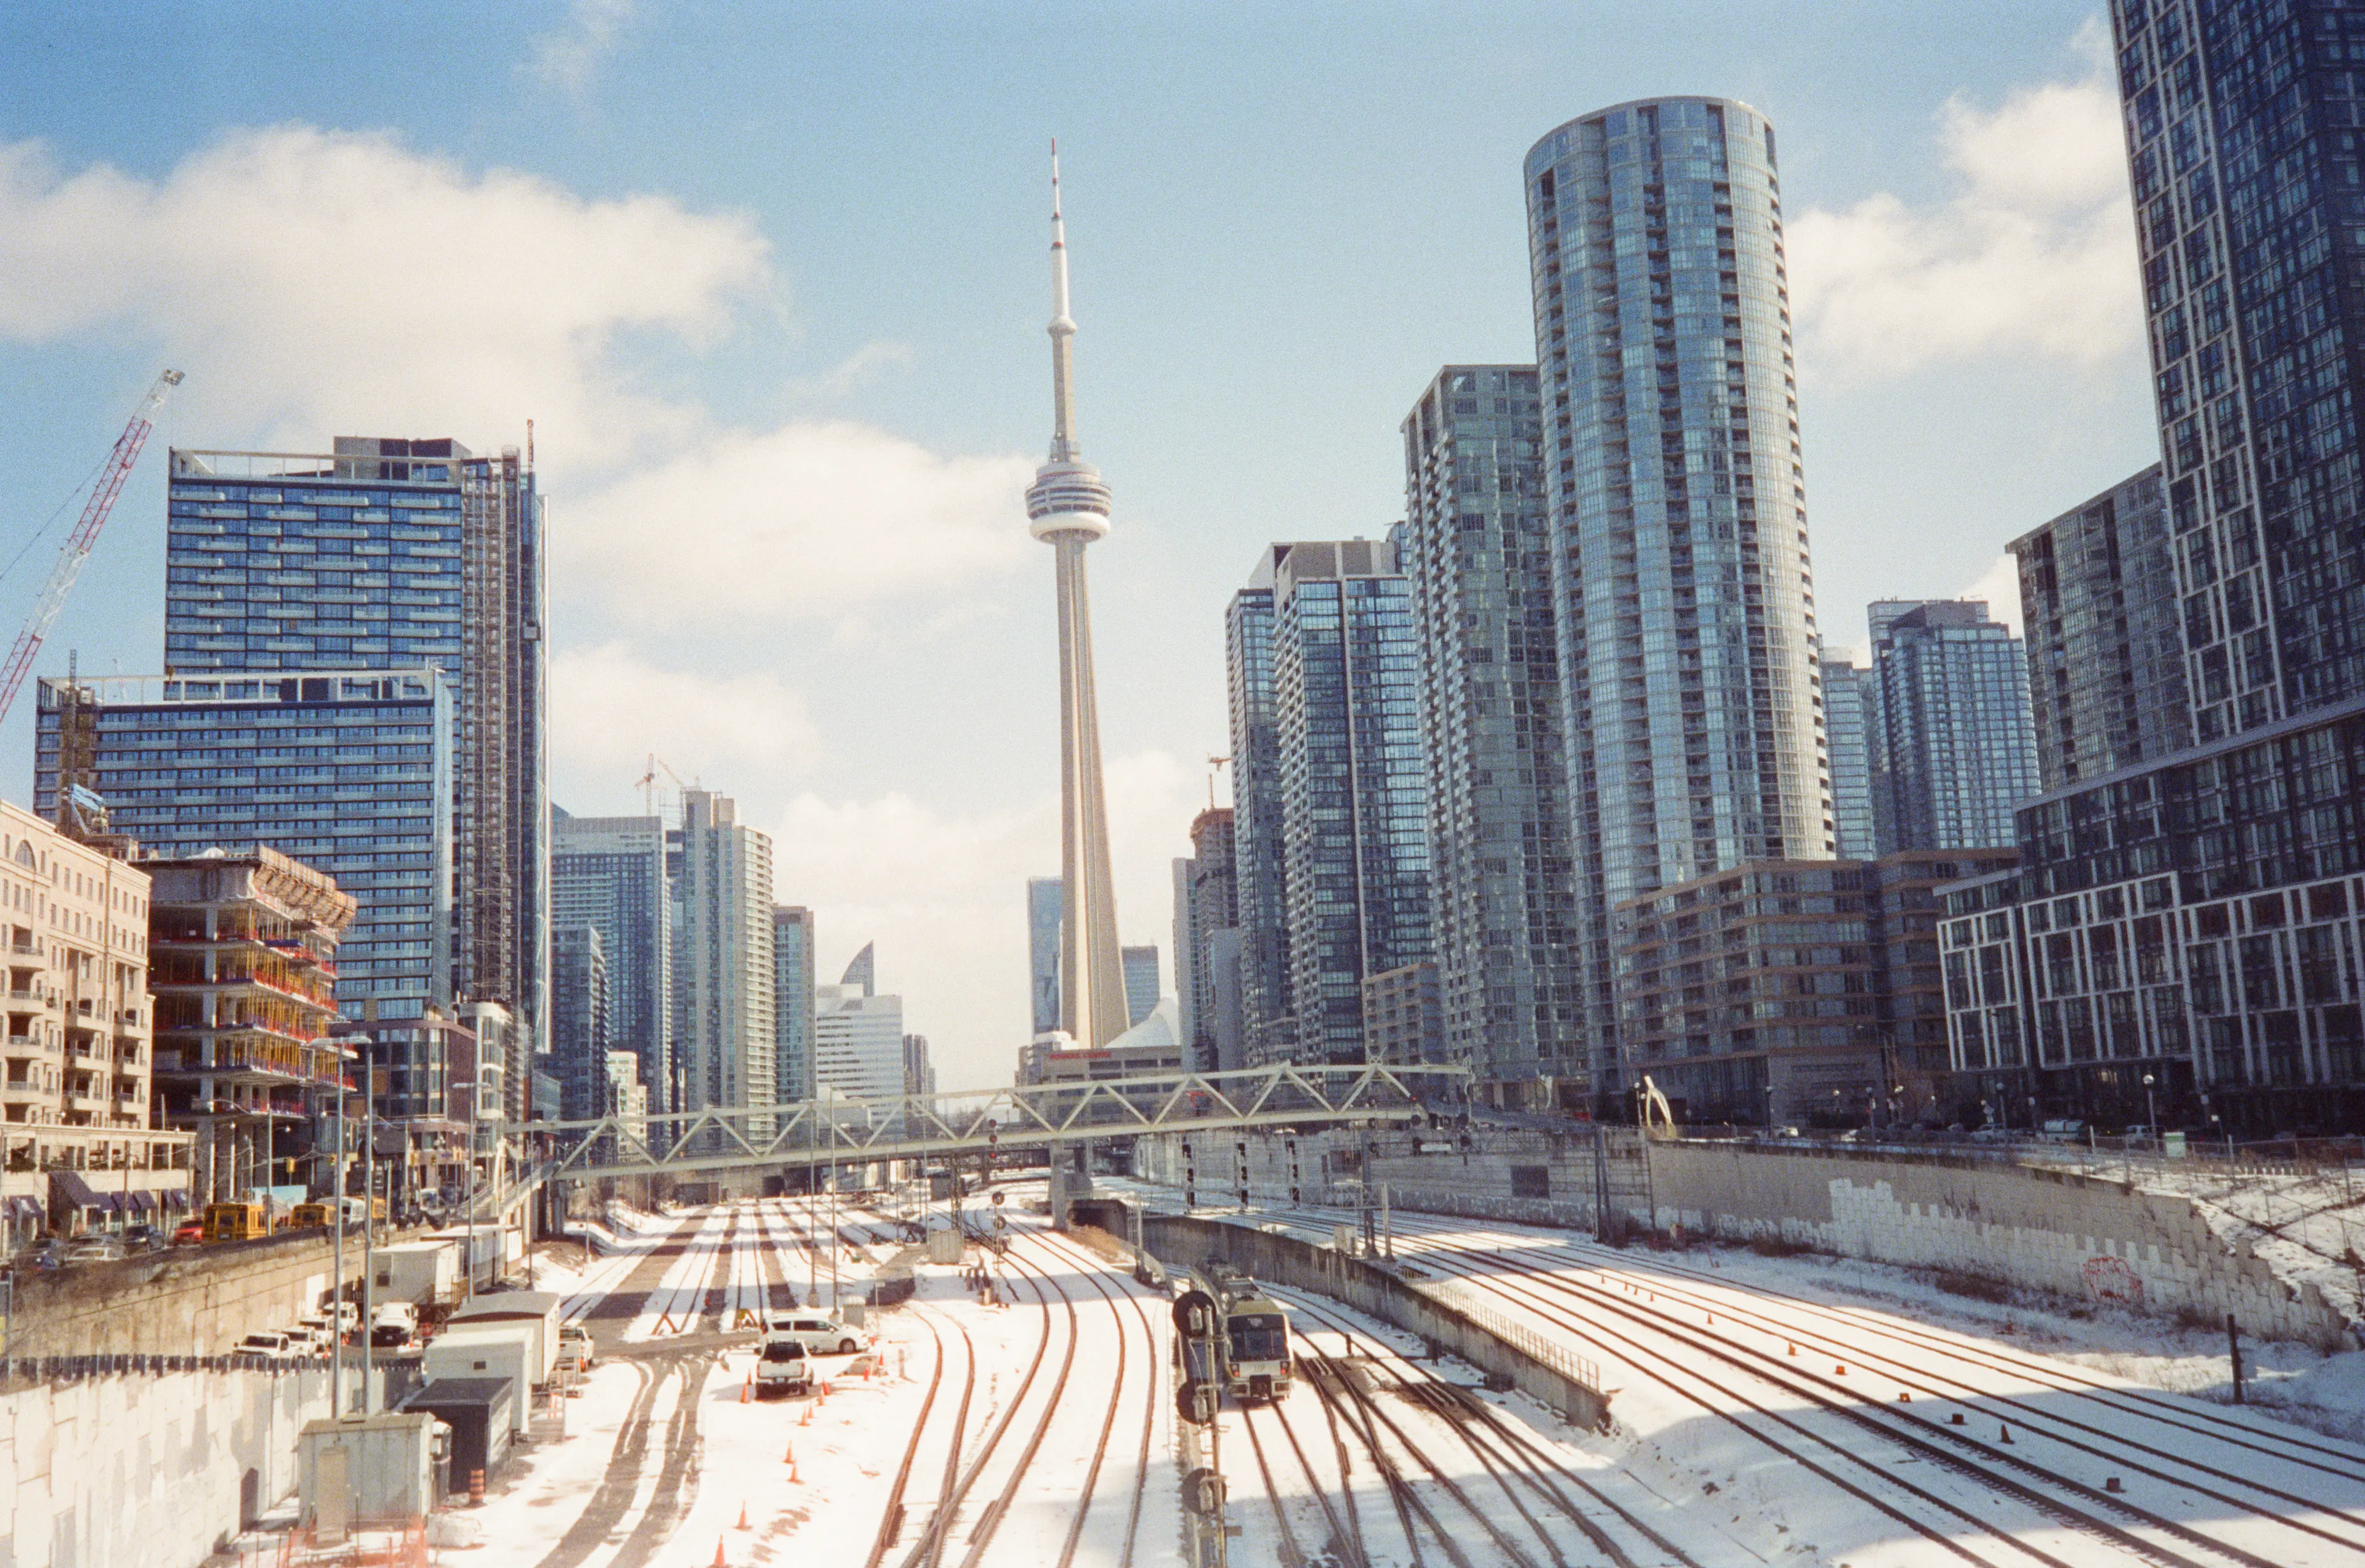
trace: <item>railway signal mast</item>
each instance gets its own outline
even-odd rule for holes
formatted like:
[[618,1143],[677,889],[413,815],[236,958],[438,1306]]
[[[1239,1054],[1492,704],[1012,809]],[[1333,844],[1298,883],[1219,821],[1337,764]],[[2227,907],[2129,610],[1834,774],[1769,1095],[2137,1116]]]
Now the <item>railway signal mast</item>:
[[4,672],[0,672],[0,720],[10,711],[44,639],[93,548],[128,476],[152,430],[154,418],[172,389],[184,379],[181,371],[167,368],[161,374],[124,429],[26,624],[11,650]]

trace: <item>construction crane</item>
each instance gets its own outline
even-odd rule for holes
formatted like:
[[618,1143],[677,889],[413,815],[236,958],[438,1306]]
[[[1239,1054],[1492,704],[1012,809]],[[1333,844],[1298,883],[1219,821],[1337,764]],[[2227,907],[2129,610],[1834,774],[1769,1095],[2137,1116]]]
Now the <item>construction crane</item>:
[[172,389],[184,379],[181,371],[167,368],[161,374],[124,429],[26,624],[11,650],[4,671],[0,671],[0,719],[6,718],[46,636],[90,553],[153,426],[154,418]]
[[646,772],[633,786],[644,792],[645,815],[657,817],[656,785],[660,770],[672,780],[678,790],[696,788],[696,784],[686,784],[671,767],[653,753],[648,754]]

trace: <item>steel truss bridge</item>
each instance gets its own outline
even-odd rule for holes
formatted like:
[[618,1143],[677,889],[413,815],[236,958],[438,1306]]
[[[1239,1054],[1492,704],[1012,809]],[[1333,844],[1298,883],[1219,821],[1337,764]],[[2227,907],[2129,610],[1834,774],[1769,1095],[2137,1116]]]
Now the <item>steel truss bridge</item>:
[[504,1131],[528,1148],[544,1179],[559,1181],[640,1175],[789,1169],[1040,1149],[1126,1137],[1348,1123],[1401,1125],[1464,1104],[1472,1075],[1466,1067],[1355,1065],[1289,1066],[1212,1073],[1175,1073],[884,1100],[834,1098],[642,1116],[610,1115],[588,1121],[511,1123]]

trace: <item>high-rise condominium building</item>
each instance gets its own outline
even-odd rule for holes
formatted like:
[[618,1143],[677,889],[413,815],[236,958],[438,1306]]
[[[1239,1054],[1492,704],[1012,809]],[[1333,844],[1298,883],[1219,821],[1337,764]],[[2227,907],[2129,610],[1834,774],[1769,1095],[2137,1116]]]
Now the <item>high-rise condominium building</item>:
[[842,985],[815,987],[815,1070],[817,1092],[869,1100],[893,1100],[906,1092],[903,1017],[900,995],[871,994]]
[[2353,52],[2365,43],[2365,12],[2326,0],[2243,6],[2218,0],[2114,0],[2113,8],[2164,459],[2163,482],[2183,610],[2189,696],[2197,738],[2204,743],[2365,694],[2365,486],[2359,461],[2365,366],[2356,354],[2365,252],[2356,241],[2352,186],[2365,162],[2354,127]]
[[1064,885],[1059,878],[1029,878],[1026,886],[1029,962],[1029,991],[1033,1034],[1039,1035],[1059,1029],[1059,980],[1060,930],[1064,908]]
[[1179,1036],[1191,1064],[1202,1071],[1237,1069],[1243,1065],[1239,972],[1239,908],[1234,860],[1234,812],[1212,806],[1195,818],[1191,830],[1194,855],[1174,861],[1176,894],[1175,934]]
[[561,924],[553,929],[553,1010],[550,1034],[552,1063],[561,1081],[565,1118],[588,1119],[606,1114],[613,1108],[610,1080],[610,1032],[611,1008],[606,958],[597,927],[587,924]]
[[337,437],[331,454],[272,454],[174,449],[170,459],[165,666],[177,676],[438,667],[452,689],[455,812],[451,990],[454,995],[502,999],[536,1035],[546,1020],[548,923],[547,672],[544,636],[544,510],[530,465],[513,449],[480,457],[453,441]]
[[1154,944],[1122,946],[1121,951],[1129,1025],[1139,1025],[1157,1005],[1160,992],[1160,950]]
[[763,1105],[776,1103],[777,1032],[774,1008],[772,859],[769,835],[736,822],[735,803],[730,797],[694,787],[682,792],[682,827],[667,832],[667,864],[674,902],[676,1039],[681,1110]]
[[1821,668],[1828,743],[1836,844],[1840,858],[1866,859],[1875,856],[1877,840],[1874,800],[1873,729],[1877,707],[1876,670],[1857,666],[1845,653],[1823,655]]
[[2018,566],[2041,782],[2047,790],[2158,757],[2193,743],[2186,690],[2180,596],[2158,465],[2155,465],[2011,543]]
[[1243,1066],[1295,1059],[1295,1039],[1285,917],[1282,780],[1273,675],[1273,566],[1290,547],[1276,544],[1261,560],[1248,586],[1235,594],[1226,614],[1228,722],[1233,771],[1235,867],[1239,924]]
[[651,1108],[661,1112],[673,1106],[673,908],[667,887],[666,828],[660,817],[579,817],[553,808],[551,872],[553,917],[563,925],[589,925],[599,932],[608,980],[610,1048],[633,1052]]
[[1535,319],[1578,911],[1576,937],[1599,1087],[1614,1074],[1609,910],[1651,890],[1756,859],[1812,859],[1834,854],[1834,826],[1818,697],[1819,671],[1774,130],[1758,112],[1731,100],[1683,97],[1628,103],[1575,118],[1541,138],[1525,160]]
[[37,689],[35,811],[55,820],[61,780],[95,790],[108,802],[111,826],[155,853],[177,858],[267,846],[325,875],[357,901],[358,912],[339,946],[335,997],[345,1017],[369,1022],[417,1019],[436,1005],[450,1013],[452,843],[451,691],[434,669],[305,671],[40,680]]
[[1877,689],[1879,818],[1889,829],[1883,853],[1994,847],[2014,844],[2013,812],[2039,791],[2037,758],[2028,699],[2027,663],[2020,640],[2003,624],[1989,620],[1984,600],[1933,600],[1885,619],[1875,634],[1874,672]]
[[810,1099],[815,1091],[813,1045],[815,969],[815,931],[813,912],[801,906],[776,906],[773,913],[774,955],[774,1012],[777,1035],[776,1092],[781,1102]]
[[1575,957],[1575,891],[1568,845],[1569,816],[1536,369],[1526,365],[1454,365],[1441,369],[1404,421],[1407,493],[1403,568],[1414,587],[1423,749],[1428,761],[1428,813],[1436,971],[1414,990],[1410,1012],[1440,1018],[1446,1058],[1492,1080],[1573,1074],[1581,1086],[1590,1068]]
[[1243,924],[1279,914],[1278,930],[1243,937],[1284,955],[1284,992],[1261,991],[1255,1006],[1284,1005],[1285,1014],[1263,1013],[1250,1024],[1251,1061],[1352,1062],[1363,1058],[1362,977],[1429,958],[1429,874],[1411,594],[1391,542],[1359,540],[1274,545],[1234,605],[1235,622],[1269,614],[1267,661],[1232,672],[1236,690],[1261,673],[1271,684],[1245,705],[1270,713],[1270,743],[1237,728],[1244,707],[1235,701],[1236,803],[1254,800],[1259,832],[1279,834],[1279,898],[1250,902],[1247,868],[1242,868]]
[[932,1062],[926,1036],[916,1034],[906,1034],[903,1037],[903,1094],[932,1097],[936,1093],[936,1071]]

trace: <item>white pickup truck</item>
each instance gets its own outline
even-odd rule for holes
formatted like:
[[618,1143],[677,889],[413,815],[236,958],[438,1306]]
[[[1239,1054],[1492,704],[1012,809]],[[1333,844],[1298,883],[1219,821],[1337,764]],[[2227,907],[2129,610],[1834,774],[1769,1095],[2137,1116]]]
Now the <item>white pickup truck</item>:
[[755,1375],[755,1386],[758,1397],[805,1394],[811,1392],[810,1359],[801,1341],[790,1333],[777,1333],[768,1336],[759,1352]]

